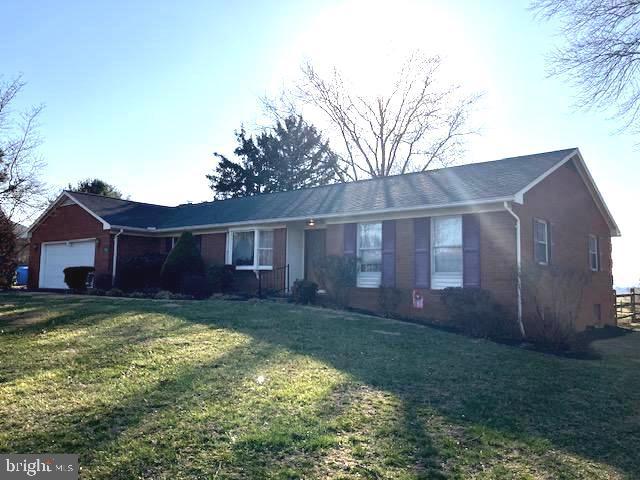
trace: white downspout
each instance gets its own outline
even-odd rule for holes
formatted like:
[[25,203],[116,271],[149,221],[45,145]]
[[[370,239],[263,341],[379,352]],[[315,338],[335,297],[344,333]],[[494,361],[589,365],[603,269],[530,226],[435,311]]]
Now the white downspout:
[[123,233],[123,229],[119,229],[121,230],[114,236],[114,249],[113,253],[112,274],[112,284],[115,282],[116,274],[117,257],[118,251],[118,237]]
[[523,315],[522,308],[522,270],[521,247],[521,228],[520,219],[516,213],[512,209],[508,202],[504,200],[504,208],[516,219],[516,252],[517,274],[517,315],[520,332],[523,338],[525,338],[525,331],[522,316]]

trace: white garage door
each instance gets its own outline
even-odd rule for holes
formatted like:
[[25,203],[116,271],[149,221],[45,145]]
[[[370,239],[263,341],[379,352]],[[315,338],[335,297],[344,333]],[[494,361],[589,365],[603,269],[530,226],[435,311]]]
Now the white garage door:
[[77,266],[94,266],[95,254],[95,240],[85,240],[81,241],[72,241],[61,243],[42,244],[40,271],[40,280],[39,284],[40,288],[47,288],[64,289],[68,288],[64,280],[64,275],[63,271],[66,267]]

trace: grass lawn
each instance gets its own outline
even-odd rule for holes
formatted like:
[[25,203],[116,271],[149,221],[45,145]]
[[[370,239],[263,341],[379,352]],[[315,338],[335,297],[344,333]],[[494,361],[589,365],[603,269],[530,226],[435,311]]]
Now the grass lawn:
[[468,338],[426,327],[335,311],[260,302],[180,302],[21,294],[1,294],[0,309],[0,451],[22,453],[79,453],[83,479],[361,478],[598,479],[640,478],[640,332],[594,342],[601,360],[569,359]]

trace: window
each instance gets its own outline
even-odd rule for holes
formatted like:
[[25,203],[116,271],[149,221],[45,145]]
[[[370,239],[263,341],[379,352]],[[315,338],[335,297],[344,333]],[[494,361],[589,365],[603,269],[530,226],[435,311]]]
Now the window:
[[248,230],[246,231],[233,231],[229,233],[229,241],[227,258],[229,263],[236,266],[237,269],[255,270],[260,269],[271,269],[273,262],[273,252],[274,236],[272,230]]
[[599,271],[600,267],[599,246],[599,238],[594,235],[589,235],[589,261],[590,269],[595,272],[595,271]]
[[547,221],[536,219],[534,221],[534,252],[535,260],[538,264],[547,265],[549,261],[548,226]]
[[232,232],[233,241],[232,242],[232,264],[238,266],[254,266],[254,241],[255,231],[247,231],[245,232]]
[[258,266],[272,266],[273,262],[273,231],[259,231],[258,258]]
[[432,244],[431,255],[432,253],[431,272],[432,280],[431,284],[433,289],[442,289],[448,287],[461,287],[463,282],[463,262],[462,239],[462,216],[448,216],[446,217],[432,217],[431,240]]
[[381,285],[382,267],[382,223],[364,223],[358,225],[357,249],[358,265],[357,286],[364,288],[377,288]]

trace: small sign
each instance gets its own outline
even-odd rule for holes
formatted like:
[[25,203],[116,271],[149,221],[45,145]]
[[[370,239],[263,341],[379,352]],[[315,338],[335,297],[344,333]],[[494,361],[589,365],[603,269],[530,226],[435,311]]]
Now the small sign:
[[422,294],[422,293],[417,290],[414,289],[412,293],[413,307],[413,308],[418,309],[423,309],[424,307],[424,298]]
[[0,454],[0,479],[5,480],[23,480],[27,479],[40,480],[77,480],[78,476],[79,464],[78,455],[70,454]]

